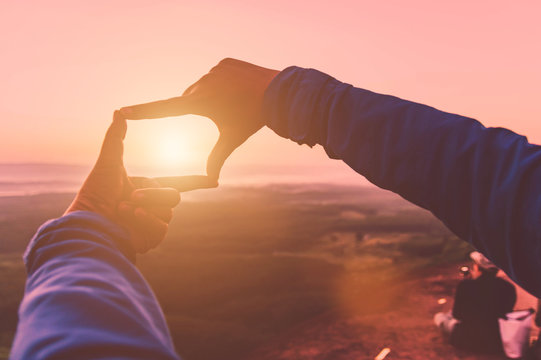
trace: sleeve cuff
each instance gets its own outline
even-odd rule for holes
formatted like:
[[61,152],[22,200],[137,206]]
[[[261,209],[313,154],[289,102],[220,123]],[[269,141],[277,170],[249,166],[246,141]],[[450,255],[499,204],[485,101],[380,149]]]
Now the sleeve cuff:
[[263,103],[263,117],[266,125],[282,137],[288,138],[298,143],[313,146],[318,143],[323,144],[326,137],[327,126],[324,108],[325,109],[333,90],[337,85],[342,83],[332,77],[314,69],[307,69],[291,66],[279,73],[270,83],[265,93]]
[[67,237],[75,239],[83,239],[93,241],[102,245],[115,248],[124,254],[131,262],[135,263],[135,251],[130,241],[130,236],[127,230],[103,216],[93,212],[85,211],[75,211],[59,218],[50,220],[46,222],[39,228],[27,247],[23,255],[23,260],[29,274],[35,259],[37,250],[42,247],[61,241],[65,241]]

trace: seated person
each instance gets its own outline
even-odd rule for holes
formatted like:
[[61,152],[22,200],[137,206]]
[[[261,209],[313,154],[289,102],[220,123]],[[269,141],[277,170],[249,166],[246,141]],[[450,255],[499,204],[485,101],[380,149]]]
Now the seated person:
[[456,290],[455,299],[452,313],[437,313],[434,318],[436,325],[441,328],[444,333],[450,335],[450,340],[453,345],[463,349],[486,352],[502,352],[502,347],[498,319],[505,316],[505,314],[512,311],[516,300],[516,291],[514,286],[506,280],[496,276],[499,269],[481,253],[475,251],[470,254],[473,264],[470,277],[460,282]]

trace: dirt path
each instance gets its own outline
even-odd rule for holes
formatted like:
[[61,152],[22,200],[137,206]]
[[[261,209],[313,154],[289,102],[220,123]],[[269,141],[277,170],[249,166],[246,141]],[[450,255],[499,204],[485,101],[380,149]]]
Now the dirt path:
[[[352,316],[334,313],[325,314],[282,335],[250,355],[247,360],[290,359],[322,360],[327,359],[373,359],[383,348],[391,348],[386,360],[403,359],[421,360],[434,359],[453,360],[457,359],[470,360],[497,360],[505,357],[476,355],[456,350],[443,339],[439,331],[432,323],[433,313],[450,310],[452,306],[454,290],[459,281],[457,268],[463,264],[454,264],[423,270],[411,276],[411,280],[396,285],[398,288],[392,305],[376,313]],[[518,287],[518,299],[516,309],[536,307],[536,299]],[[442,305],[438,304],[438,300],[443,298],[448,301]]]

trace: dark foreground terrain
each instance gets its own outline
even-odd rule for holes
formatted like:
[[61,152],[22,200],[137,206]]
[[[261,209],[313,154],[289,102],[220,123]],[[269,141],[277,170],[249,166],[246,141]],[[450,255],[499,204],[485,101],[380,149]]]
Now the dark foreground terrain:
[[[455,353],[431,326],[432,314],[448,305],[437,305],[437,299],[443,297],[450,300],[457,281],[456,265],[465,260],[469,247],[455,237],[428,213],[413,206],[393,194],[369,187],[341,187],[322,185],[279,185],[256,188],[225,188],[184,195],[182,204],[178,207],[167,238],[160,248],[138,258],[138,266],[152,285],[164,309],[178,351],[186,359],[372,359],[384,346],[393,349],[386,359],[426,359],[430,358],[453,359],[469,355]],[[59,216],[72,199],[70,194],[51,194],[25,197],[0,198],[0,359],[6,358],[16,325],[16,310],[22,294],[25,275],[20,256],[33,232],[45,219]]]

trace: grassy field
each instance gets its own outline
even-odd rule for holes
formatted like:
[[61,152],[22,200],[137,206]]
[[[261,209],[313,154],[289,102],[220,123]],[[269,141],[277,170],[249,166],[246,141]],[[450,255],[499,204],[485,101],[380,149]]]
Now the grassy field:
[[[241,358],[315,317],[333,311],[355,316],[360,311],[370,312],[400,298],[401,294],[388,294],[382,302],[381,293],[386,286],[406,278],[420,269],[464,259],[470,248],[455,237],[430,214],[411,205],[393,194],[368,187],[341,187],[322,185],[276,185],[267,187],[241,188],[232,187],[184,195],[184,200],[176,210],[168,236],[160,248],[138,258],[138,265],[154,289],[164,309],[178,351],[186,359]],[[6,358],[16,326],[16,310],[23,292],[25,272],[20,256],[31,235],[44,220],[60,215],[72,198],[68,193],[24,197],[0,198],[0,358]],[[361,310],[352,305],[362,296],[367,305]],[[372,299],[370,294],[380,294]]]

